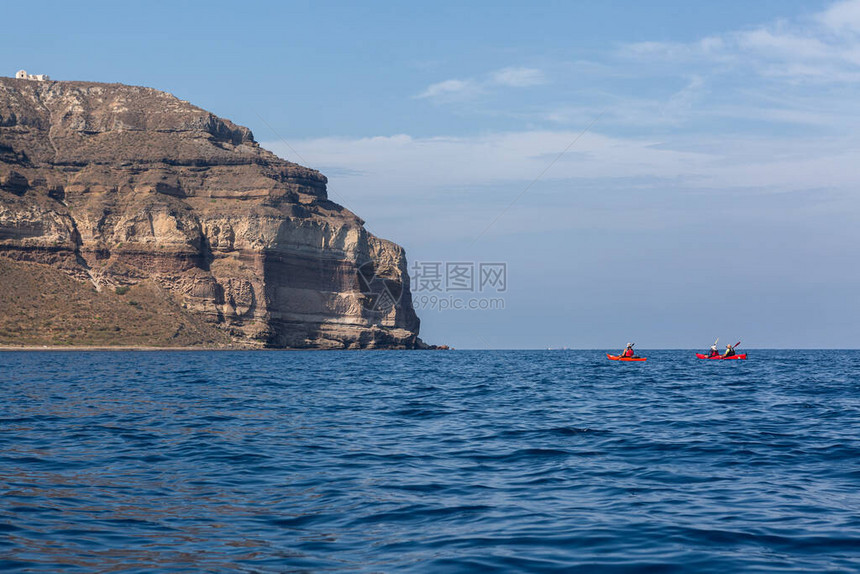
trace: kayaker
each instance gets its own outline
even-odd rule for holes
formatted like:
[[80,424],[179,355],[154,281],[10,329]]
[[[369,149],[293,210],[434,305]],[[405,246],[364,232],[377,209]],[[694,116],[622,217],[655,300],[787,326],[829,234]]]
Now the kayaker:
[[625,350],[621,353],[621,357],[631,358],[635,357],[635,353],[633,349],[634,343],[628,343],[626,346]]
[[729,344],[727,344],[725,353],[723,355],[724,358],[733,356],[736,354],[733,346]]
[[715,357],[720,355],[716,343],[710,347],[710,349],[708,355],[709,358]]

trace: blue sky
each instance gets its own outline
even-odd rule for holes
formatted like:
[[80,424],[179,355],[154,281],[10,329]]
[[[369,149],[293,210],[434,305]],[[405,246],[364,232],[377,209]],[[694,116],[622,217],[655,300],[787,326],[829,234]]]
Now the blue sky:
[[718,336],[752,347],[860,347],[860,271],[854,251],[860,240],[860,1],[644,2],[602,1],[524,3],[434,2],[419,7],[400,3],[24,3],[3,6],[4,21],[28,23],[0,35],[0,60],[10,76],[19,68],[63,78],[155,86],[253,129],[257,140],[283,157],[317,168],[329,176],[331,197],[361,215],[372,232],[404,245],[412,261],[506,262],[509,275],[504,311],[420,311],[425,340],[472,348],[616,348],[633,339],[641,347],[705,347]]

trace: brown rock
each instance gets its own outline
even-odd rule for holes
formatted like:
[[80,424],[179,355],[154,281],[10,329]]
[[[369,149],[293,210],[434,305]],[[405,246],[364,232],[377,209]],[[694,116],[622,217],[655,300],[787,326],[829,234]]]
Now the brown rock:
[[82,281],[89,281],[101,291],[148,281],[190,313],[230,334],[239,345],[302,348],[421,348],[418,319],[412,307],[404,249],[365,231],[362,220],[326,197],[326,178],[316,171],[283,160],[258,146],[249,130],[152,88],[82,82],[33,82],[0,77],[0,257],[51,265]]

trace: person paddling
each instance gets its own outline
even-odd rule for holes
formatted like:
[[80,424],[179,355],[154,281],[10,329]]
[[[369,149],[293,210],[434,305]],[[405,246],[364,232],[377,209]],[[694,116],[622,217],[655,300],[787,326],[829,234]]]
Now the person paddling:
[[727,344],[725,353],[723,355],[724,358],[733,356],[736,354],[733,346],[729,344]]
[[625,350],[621,353],[621,357],[629,358],[633,358],[635,357],[635,353],[633,349],[634,343],[628,343],[626,346]]
[[709,358],[716,357],[720,355],[720,354],[717,347],[718,338],[715,342],[710,348],[708,355]]

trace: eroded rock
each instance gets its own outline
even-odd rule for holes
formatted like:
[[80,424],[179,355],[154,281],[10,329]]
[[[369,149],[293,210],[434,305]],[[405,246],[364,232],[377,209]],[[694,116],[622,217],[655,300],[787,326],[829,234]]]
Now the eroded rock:
[[[221,328],[244,346],[332,348],[417,348],[423,346],[418,338],[419,320],[412,308],[404,249],[365,231],[362,219],[326,198],[326,177],[314,170],[280,159],[255,143],[252,132],[160,91],[140,87],[82,82],[35,82],[0,77],[0,256],[52,265],[81,280],[92,281],[97,287],[131,285],[150,279],[185,308]],[[380,305],[381,294],[396,300]]]

